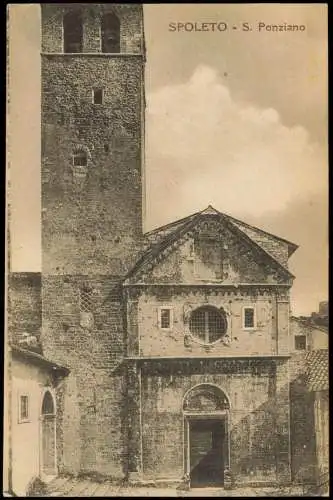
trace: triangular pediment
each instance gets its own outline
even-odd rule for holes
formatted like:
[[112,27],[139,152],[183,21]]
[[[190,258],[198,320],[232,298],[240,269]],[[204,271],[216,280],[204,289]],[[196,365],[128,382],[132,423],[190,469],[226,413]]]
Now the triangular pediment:
[[210,206],[203,211],[188,219],[173,232],[169,228],[166,236],[157,238],[137,264],[127,278],[128,283],[150,283],[154,284],[163,283],[173,283],[193,285],[203,283],[239,284],[244,283],[286,283],[291,276],[288,270],[275,260],[238,228],[230,223],[228,219]]
[[215,208],[210,205],[200,213],[202,214],[200,215],[218,215],[219,213]]

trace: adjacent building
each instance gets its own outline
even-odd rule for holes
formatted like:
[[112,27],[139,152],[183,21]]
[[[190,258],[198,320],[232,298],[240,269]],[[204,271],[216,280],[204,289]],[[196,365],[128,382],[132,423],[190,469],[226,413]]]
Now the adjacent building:
[[296,352],[321,349],[328,349],[328,327],[314,323],[311,318],[299,317],[292,316],[290,319],[290,348],[291,352]]
[[329,358],[328,349],[317,349],[293,354],[290,365],[291,434],[291,465],[293,482],[307,484],[315,484],[328,490],[329,470],[329,382],[328,378],[329,368]]
[[58,475],[58,457],[61,452],[61,434],[58,424],[61,411],[61,384],[69,372],[68,368],[62,366],[46,358],[43,354],[39,336],[41,314],[40,275],[33,273],[8,273],[8,297],[7,338],[5,354],[5,371],[4,466],[4,492],[18,496],[25,496],[37,478],[46,482]]

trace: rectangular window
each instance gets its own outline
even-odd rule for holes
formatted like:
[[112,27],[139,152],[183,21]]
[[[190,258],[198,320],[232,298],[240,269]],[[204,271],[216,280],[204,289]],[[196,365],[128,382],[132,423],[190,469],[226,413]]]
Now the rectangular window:
[[164,307],[166,306],[159,308],[159,315],[158,320],[159,326],[161,329],[170,330],[172,327],[173,320],[172,309],[171,307]]
[[251,329],[255,328],[255,311],[254,307],[245,307],[243,310],[243,328],[246,329]]
[[103,90],[102,88],[98,88],[93,90],[93,103],[96,104],[103,104]]
[[295,336],[295,350],[306,350],[306,336],[304,335],[299,335]]
[[29,399],[27,395],[20,395],[19,400],[19,422],[27,422],[29,419]]
[[78,152],[73,154],[73,166],[87,166],[87,156],[85,152]]

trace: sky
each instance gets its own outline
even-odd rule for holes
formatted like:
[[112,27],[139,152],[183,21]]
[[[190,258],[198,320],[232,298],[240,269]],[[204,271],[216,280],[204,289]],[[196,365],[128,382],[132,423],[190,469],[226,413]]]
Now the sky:
[[[321,4],[144,4],[145,35],[147,48],[146,79],[146,207],[145,230],[151,229],[205,208],[210,204],[219,210],[296,243],[299,247],[290,260],[290,270],[296,277],[292,290],[292,312],[298,316],[318,310],[318,302],[328,298],[328,123],[327,5]],[[9,94],[7,152],[11,198],[11,265],[13,271],[40,271],[41,254],[40,235],[40,21],[38,4],[15,5],[10,7],[8,84]],[[169,31],[169,23],[202,23],[223,21],[229,28],[225,31]],[[276,32],[256,29],[259,22],[267,25],[288,23],[306,26],[304,31]],[[252,27],[252,31],[241,31],[244,21]]]

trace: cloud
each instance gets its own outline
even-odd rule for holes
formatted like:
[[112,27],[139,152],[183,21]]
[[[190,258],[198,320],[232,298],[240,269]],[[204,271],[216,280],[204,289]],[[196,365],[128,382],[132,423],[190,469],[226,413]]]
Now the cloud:
[[231,91],[216,71],[209,66],[198,66],[189,81],[183,84],[163,87],[148,95],[146,164],[148,201],[147,226],[156,226],[204,208],[210,203],[220,210],[237,216],[250,215],[257,217],[264,213],[284,210],[292,201],[306,199],[319,193],[327,193],[327,163],[325,152],[320,145],[312,141],[306,129],[302,126],[288,127],[283,124],[276,109],[262,109],[254,104],[244,104],[233,98]]

